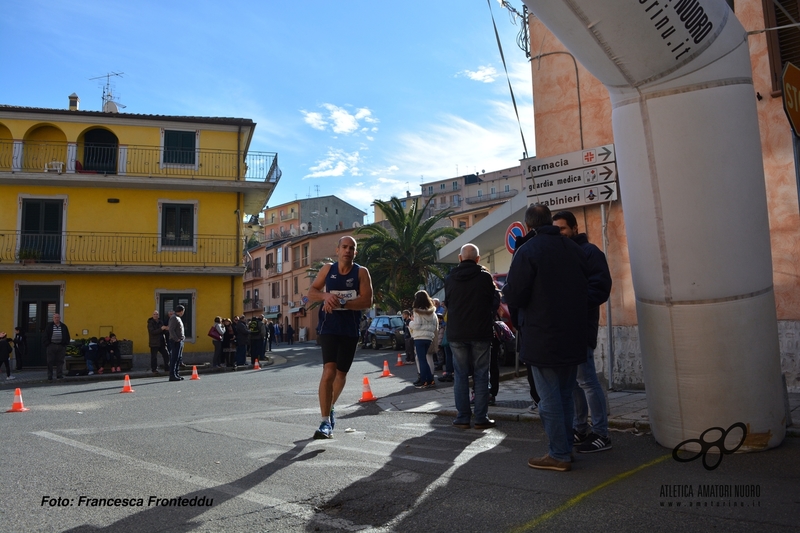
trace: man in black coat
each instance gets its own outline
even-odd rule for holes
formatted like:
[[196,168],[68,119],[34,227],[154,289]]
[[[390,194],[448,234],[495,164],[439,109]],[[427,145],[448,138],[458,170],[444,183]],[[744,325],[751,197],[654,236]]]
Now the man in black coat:
[[[571,239],[581,247],[586,255],[589,268],[588,289],[588,318],[587,361],[578,366],[577,381],[573,394],[575,409],[575,417],[573,422],[574,442],[579,453],[591,453],[611,449],[611,443],[608,432],[607,408],[605,395],[597,377],[594,359],[594,351],[597,345],[597,337],[599,326],[599,306],[609,299],[612,282],[605,254],[589,241],[585,233],[579,233],[577,221],[574,215],[568,211],[560,211],[553,216],[553,223],[559,228],[562,235]],[[589,432],[588,417],[591,410],[592,426]]]
[[478,247],[469,243],[462,246],[459,256],[460,262],[445,279],[445,305],[447,309],[447,339],[453,354],[454,371],[455,375],[454,392],[457,416],[453,426],[465,429],[470,427],[472,414],[470,409],[469,386],[469,368],[473,368],[473,379],[475,388],[474,425],[475,429],[487,429],[495,426],[495,421],[488,418],[489,391],[488,387],[491,343],[494,335],[494,316],[500,304],[500,294],[495,285],[491,274],[478,263],[480,259]]
[[557,227],[553,226],[550,210],[546,205],[536,204],[527,208],[524,223],[536,233],[515,251],[503,291],[507,305],[518,310],[521,335],[520,359],[532,366],[537,391],[540,395],[539,412],[549,440],[548,454],[541,458],[530,458],[528,464],[531,468],[565,471],[570,470],[573,434],[572,428],[574,411],[572,392],[575,384],[578,365],[587,360],[586,344],[588,321],[588,264],[584,253],[578,245],[562,235]]
[[66,347],[70,341],[70,333],[65,323],[61,322],[61,318],[59,313],[53,314],[53,322],[50,322],[45,329],[44,342],[46,352],[47,368],[47,378],[49,382],[53,382],[53,367],[55,366],[57,379],[63,379],[63,367],[66,354]]

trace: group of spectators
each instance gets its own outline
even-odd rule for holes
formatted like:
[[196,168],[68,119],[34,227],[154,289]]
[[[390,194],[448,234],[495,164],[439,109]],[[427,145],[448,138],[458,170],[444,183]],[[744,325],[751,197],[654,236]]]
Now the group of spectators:
[[208,334],[212,339],[214,345],[213,368],[235,368],[246,365],[249,356],[251,367],[255,365],[256,360],[266,360],[266,353],[272,351],[273,344],[277,346],[285,338],[288,344],[293,344],[294,330],[291,324],[287,323],[285,328],[279,323],[274,323],[263,316],[255,316],[248,320],[245,315],[230,318],[215,317],[213,325]]
[[6,332],[0,332],[0,369],[4,364],[6,368],[7,381],[16,379],[11,372],[11,358],[15,359],[15,370],[20,372],[23,368],[23,361],[27,352],[27,340],[25,335],[20,327],[15,327],[15,334],[13,339],[9,338]]
[[[568,472],[572,467],[574,447],[580,454],[610,450],[606,400],[596,374],[593,352],[597,344],[599,308],[610,297],[611,279],[605,255],[579,231],[574,215],[566,210],[552,215],[547,205],[535,204],[527,209],[525,219],[528,233],[515,241],[515,253],[501,294],[489,272],[481,265],[478,247],[470,243],[461,247],[458,264],[445,279],[446,343],[452,353],[454,372],[454,393],[457,415],[452,426],[462,428],[489,429],[497,424],[487,416],[491,397],[489,382],[492,346],[497,343],[496,314],[503,295],[520,340],[519,358],[525,364],[531,377],[531,394],[535,401],[549,441],[547,455],[528,459],[531,468]],[[415,384],[419,389],[434,386],[429,353],[437,332],[435,304],[424,290],[415,294],[413,315],[407,323],[420,371],[420,380]],[[469,392],[471,376],[474,384],[472,401]],[[591,410],[591,426],[587,421]]]

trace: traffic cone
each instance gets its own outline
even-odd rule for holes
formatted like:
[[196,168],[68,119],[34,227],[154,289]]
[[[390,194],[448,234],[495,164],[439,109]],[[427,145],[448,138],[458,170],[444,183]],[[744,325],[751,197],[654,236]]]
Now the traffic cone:
[[24,407],[21,394],[21,389],[16,387],[14,401],[11,409],[5,412],[22,412],[30,410]]
[[363,381],[363,389],[362,396],[359,400],[360,403],[375,401],[379,399],[373,395],[371,391],[369,380],[367,376],[364,376]]
[[196,366],[193,366],[193,372],[191,377],[190,380],[199,380],[200,378],[198,374]]
[[256,357],[255,362],[253,369],[256,370],[261,370],[260,363],[259,365],[259,361]]
[[119,392],[124,393],[133,393],[134,391],[131,386],[129,375],[125,375],[123,389]]
[[388,361],[385,360],[384,363],[383,372],[381,376],[379,377],[393,377],[394,375],[390,373],[389,368]]
[[402,353],[398,353],[397,356],[397,361],[395,367],[404,366],[403,355]]

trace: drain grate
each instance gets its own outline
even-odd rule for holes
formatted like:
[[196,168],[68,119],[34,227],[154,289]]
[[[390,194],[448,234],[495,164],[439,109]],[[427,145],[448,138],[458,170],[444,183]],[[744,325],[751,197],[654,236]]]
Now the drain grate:
[[507,401],[497,401],[495,406],[498,407],[512,408],[523,409],[527,409],[532,402],[531,401],[515,400],[511,400]]

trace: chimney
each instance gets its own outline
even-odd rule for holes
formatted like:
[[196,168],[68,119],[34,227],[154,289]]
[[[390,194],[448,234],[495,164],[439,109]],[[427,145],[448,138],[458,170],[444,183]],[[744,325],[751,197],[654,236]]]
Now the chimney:
[[77,94],[73,93],[69,96],[69,110],[72,111],[77,111],[79,108],[79,104],[80,100]]

